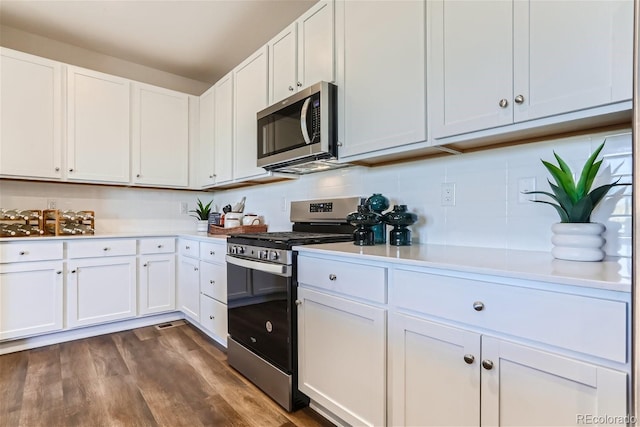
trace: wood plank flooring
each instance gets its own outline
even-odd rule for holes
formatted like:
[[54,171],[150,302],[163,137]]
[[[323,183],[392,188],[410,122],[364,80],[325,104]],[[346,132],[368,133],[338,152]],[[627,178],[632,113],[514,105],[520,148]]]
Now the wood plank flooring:
[[292,414],[286,412],[228,365],[225,354],[205,336],[189,324],[158,330],[154,326],[94,337],[0,356],[0,427],[109,426],[246,426],[265,427],[272,426],[293,427],[297,426],[322,427],[333,425],[307,407]]

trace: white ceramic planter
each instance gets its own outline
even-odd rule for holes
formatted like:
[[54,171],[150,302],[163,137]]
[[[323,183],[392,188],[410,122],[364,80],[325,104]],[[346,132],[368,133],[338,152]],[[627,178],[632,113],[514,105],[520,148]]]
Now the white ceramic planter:
[[605,253],[602,249],[605,243],[605,239],[601,236],[605,229],[605,225],[598,223],[557,223],[552,225],[552,230],[553,234],[552,241],[554,247],[551,254],[558,259],[576,261],[600,261],[604,259]]
[[204,232],[208,231],[208,220],[198,220],[197,223],[197,231],[200,232]]

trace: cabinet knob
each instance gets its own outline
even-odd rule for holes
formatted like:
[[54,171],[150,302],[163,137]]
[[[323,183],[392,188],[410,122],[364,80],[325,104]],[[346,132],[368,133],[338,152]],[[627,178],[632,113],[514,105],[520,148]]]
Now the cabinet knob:
[[288,89],[290,91],[294,91],[294,87],[293,86],[289,86]]
[[140,178],[141,175],[140,174],[136,174],[136,177],[139,178]]
[[110,248],[109,247],[105,247],[104,246],[103,251],[105,251],[105,252],[110,250]]
[[62,272],[63,271],[56,271],[56,274],[60,275]]
[[475,311],[481,311],[484,309],[484,305],[481,301],[477,301],[473,303],[473,307]]
[[198,271],[198,268],[196,267],[194,267],[194,271]]
[[55,171],[58,172],[60,171],[60,167],[55,167]]
[[21,251],[20,250],[19,255],[23,256],[27,254],[29,252],[25,251]]
[[210,251],[210,255],[215,255],[215,251]]
[[482,363],[483,368],[484,368],[487,370],[491,370],[493,367],[493,362],[490,360],[483,360]]
[[71,271],[72,274],[75,274],[76,272],[75,268],[74,270]]
[[215,316],[211,315],[208,317],[212,320],[215,319]]
[[164,246],[161,244],[160,244],[156,247],[159,249],[160,249]]
[[337,276],[334,274],[330,274],[329,276],[329,280],[333,281],[337,280]]
[[506,108],[508,105],[508,100],[503,98],[499,102],[499,106],[502,108]]
[[70,167],[69,172],[73,172],[74,170],[75,169],[71,168]]
[[215,175],[209,175],[209,177],[211,180],[214,176]]
[[522,95],[517,95],[514,100],[517,104],[522,104],[524,101],[524,96]]
[[298,306],[302,305],[302,301],[301,300],[297,300],[296,299],[295,304]]
[[463,358],[466,364],[472,364],[474,362],[475,358],[473,355],[469,354],[465,354]]
[[186,251],[187,250],[190,250],[190,246],[185,246]]
[[297,82],[297,86],[300,87],[302,87],[302,83],[301,82]]
[[144,266],[142,267],[146,267],[149,265],[146,263],[142,265]]
[[339,142],[337,143],[338,147],[342,147],[343,145],[343,143],[341,142]]
[[210,284],[213,285],[215,284],[215,281],[214,280],[210,280]]

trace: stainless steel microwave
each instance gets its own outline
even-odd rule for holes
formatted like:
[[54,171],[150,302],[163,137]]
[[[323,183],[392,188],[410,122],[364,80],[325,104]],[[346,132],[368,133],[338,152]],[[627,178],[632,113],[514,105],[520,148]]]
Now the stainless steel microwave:
[[335,162],[337,158],[336,106],[337,90],[336,86],[327,82],[319,82],[257,113],[257,165],[268,170],[296,173],[306,173],[338,166]]

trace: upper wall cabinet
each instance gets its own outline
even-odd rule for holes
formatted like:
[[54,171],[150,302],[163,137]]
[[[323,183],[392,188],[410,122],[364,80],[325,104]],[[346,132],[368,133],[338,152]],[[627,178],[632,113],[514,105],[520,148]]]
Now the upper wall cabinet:
[[53,61],[4,48],[0,48],[0,171],[0,175],[9,177],[13,176],[48,179],[60,179],[62,175],[61,142],[62,109],[61,78],[61,64]]
[[133,103],[133,137],[132,166],[133,180],[134,184],[172,187],[187,187],[189,179],[189,96],[183,93],[144,84],[135,84],[134,88]]
[[334,82],[334,3],[333,0],[319,2],[297,20],[268,43],[269,51],[269,96],[269,103],[271,104],[281,100],[301,89],[321,81]]
[[340,0],[335,3],[336,13],[336,78],[338,89],[338,124],[339,156],[343,158],[424,141],[427,139],[426,108],[426,16],[426,1],[346,1]]
[[233,72],[230,72],[217,82],[214,86],[214,179],[216,184],[224,184],[230,182],[233,178],[233,85]]
[[214,153],[214,133],[215,129],[214,124],[214,87],[212,87],[199,97],[199,128],[197,185],[201,187],[207,187],[212,186],[215,182]]
[[[433,136],[439,138],[599,107],[631,99],[633,0],[580,2],[570,1],[438,1],[431,2],[430,27],[432,32],[430,78],[430,99]],[[582,115],[586,117],[599,113],[586,111]]]
[[123,183],[129,183],[130,177],[130,84],[127,80],[97,72],[69,66],[67,72],[67,179],[72,180]]
[[267,45],[253,54],[233,70],[234,86],[234,157],[234,179],[242,179],[265,174],[265,170],[257,165],[257,121],[256,114],[268,106],[268,62],[267,58],[268,54]]

